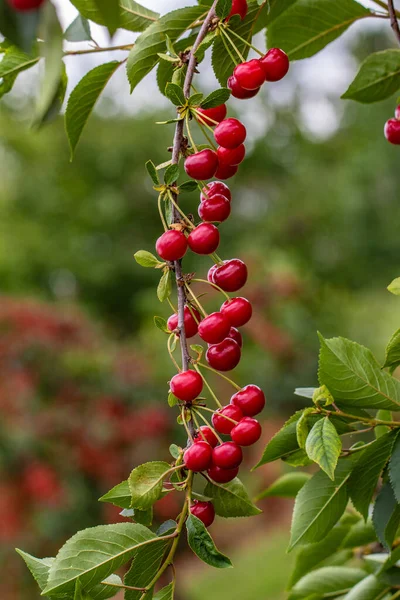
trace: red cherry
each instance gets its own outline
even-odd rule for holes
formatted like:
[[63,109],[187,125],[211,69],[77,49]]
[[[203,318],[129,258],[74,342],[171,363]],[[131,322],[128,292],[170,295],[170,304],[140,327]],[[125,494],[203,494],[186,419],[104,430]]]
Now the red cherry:
[[210,283],[214,283],[213,278],[213,276],[216,270],[219,266],[218,264],[214,264],[209,270],[207,274],[207,279]]
[[210,149],[205,149],[187,157],[184,164],[185,171],[189,177],[198,180],[204,180],[211,179],[215,175],[218,165],[218,160],[216,152],[215,152]]
[[243,456],[242,452],[241,447],[234,442],[225,442],[213,449],[212,454],[212,458],[213,464],[223,469],[233,469],[239,466],[243,460]]
[[257,420],[250,417],[244,417],[231,431],[232,440],[236,443],[241,446],[248,446],[252,445],[257,442],[260,438],[262,433],[262,429],[260,424]]
[[384,134],[386,138],[391,144],[398,145],[400,144],[400,120],[394,119],[389,119],[386,123],[384,129]]
[[246,17],[248,9],[247,0],[233,0],[232,3],[232,7],[231,11],[228,16],[227,19],[228,21],[232,16],[236,15],[239,15],[242,21]]
[[217,344],[223,341],[227,337],[230,330],[230,322],[221,312],[215,312],[204,318],[201,322],[198,329],[200,337],[206,342],[210,344]]
[[252,313],[252,306],[250,302],[245,298],[241,297],[236,297],[225,301],[222,305],[220,311],[227,317],[233,327],[240,327],[244,325],[251,319]]
[[219,245],[220,237],[219,231],[217,227],[210,223],[202,223],[192,230],[187,240],[190,249],[194,252],[201,255],[209,255],[216,251]]
[[219,165],[215,175],[220,179],[224,180],[228,179],[232,177],[236,174],[238,170],[238,166]]
[[196,517],[201,520],[206,527],[209,527],[214,522],[215,516],[215,510],[213,504],[210,502],[204,502],[195,500],[190,508],[190,512]]
[[258,59],[253,59],[251,60],[240,64],[235,67],[233,74],[239,84],[243,89],[252,91],[260,88],[265,81],[265,73]]
[[203,381],[201,376],[196,372],[192,370],[188,370],[175,375],[170,382],[170,388],[173,394],[180,400],[186,402],[190,402],[199,396],[203,388]]
[[239,472],[239,468],[238,467],[231,469],[223,469],[215,465],[212,465],[207,472],[210,478],[214,481],[218,483],[227,483],[231,481],[236,478]]
[[214,181],[209,183],[204,187],[200,196],[200,201],[203,202],[208,199],[216,195],[221,195],[226,197],[231,202],[231,193],[229,187],[225,183],[218,181]]
[[243,345],[243,339],[241,334],[237,328],[233,327],[230,328],[230,329],[227,337],[234,340],[238,344],[241,349]]
[[167,261],[173,262],[182,258],[186,253],[188,245],[186,237],[182,232],[175,230],[168,230],[157,239],[156,246],[156,250],[160,257]]
[[395,118],[398,120],[400,120],[400,105],[398,105],[395,110]]
[[251,384],[246,386],[232,396],[230,403],[240,408],[243,414],[251,417],[257,415],[263,410],[266,401],[263,391],[256,385]]
[[234,340],[227,338],[221,342],[221,343],[209,346],[209,347],[206,353],[206,359],[210,366],[219,371],[228,371],[234,369],[240,361],[241,355],[241,351],[239,346]]
[[[220,433],[225,434],[229,434],[236,424],[240,422],[243,417],[242,411],[237,407],[231,404],[218,410],[213,414],[212,418],[212,422],[215,429]],[[233,422],[236,421],[237,423]]]
[[222,166],[236,166],[240,164],[244,160],[246,151],[243,144],[234,149],[229,149],[221,147],[218,147],[217,152],[219,163],[219,168]]
[[188,448],[185,452],[183,457],[184,463],[187,469],[193,471],[198,472],[207,470],[210,466],[212,458],[212,454],[213,450],[211,446],[205,441],[199,441]]
[[229,217],[231,210],[231,203],[226,197],[219,194],[216,194],[210,198],[200,203],[198,210],[198,214],[203,221],[212,222],[220,222],[224,221]]
[[223,121],[215,128],[214,133],[215,139],[220,146],[231,149],[236,148],[244,142],[246,138],[246,129],[240,121],[234,118],[228,118]]
[[9,5],[15,10],[21,12],[33,10],[39,8],[44,2],[44,0],[7,0]]
[[218,266],[213,275],[213,282],[225,291],[230,292],[235,292],[245,285],[248,275],[247,268],[244,262],[239,259],[231,259]]
[[215,107],[207,109],[199,108],[197,110],[203,117],[202,119],[198,114],[197,118],[200,122],[204,123],[212,127],[216,125],[214,122],[220,123],[223,119],[224,120],[227,114],[227,108],[225,104]]
[[236,78],[233,75],[228,79],[227,86],[231,91],[232,96],[238,99],[249,99],[257,95],[260,88],[253,90],[246,90],[242,88]]
[[197,443],[201,441],[207,441],[207,443],[209,443],[212,448],[216,447],[218,444],[218,440],[215,434],[211,428],[207,426],[201,426],[195,435],[194,442]]
[[[200,313],[195,309],[190,309],[186,306],[184,309],[184,322],[186,337],[190,338],[196,335],[198,331],[198,324],[201,320]],[[167,323],[168,329],[172,332],[176,330],[178,326],[178,314],[174,314],[169,317]]]
[[287,54],[282,50],[278,48],[272,48],[267,52],[265,56],[259,59],[259,63],[264,72],[265,78],[266,81],[273,82],[280,80],[286,75],[289,69],[289,60]]

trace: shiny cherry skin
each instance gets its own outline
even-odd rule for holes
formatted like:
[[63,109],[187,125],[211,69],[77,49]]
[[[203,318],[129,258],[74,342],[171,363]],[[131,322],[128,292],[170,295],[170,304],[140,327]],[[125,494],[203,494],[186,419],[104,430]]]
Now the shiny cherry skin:
[[183,459],[185,465],[187,469],[196,472],[206,471],[211,465],[212,461],[212,455],[213,449],[207,442],[203,441],[199,441],[191,446],[184,452]]
[[252,417],[260,413],[264,408],[266,401],[264,393],[259,387],[253,384],[251,384],[246,386],[232,396],[230,403],[240,408],[244,415]]
[[[184,312],[184,322],[186,337],[189,338],[194,337],[198,332],[198,324],[201,320],[200,313],[196,309],[192,308],[191,310],[185,305]],[[169,317],[167,323],[168,329],[172,332],[176,330],[178,326],[178,314],[174,314]]]
[[222,166],[237,166],[244,160],[246,152],[245,147],[242,143],[241,145],[234,149],[229,149],[221,147],[218,147],[217,152],[219,163],[219,168]]
[[156,250],[160,257],[167,261],[173,262],[182,258],[185,254],[187,250],[188,244],[186,237],[182,232],[172,229],[167,231],[159,237],[156,243]]
[[242,411],[237,407],[231,404],[218,410],[213,414],[212,419],[212,424],[216,431],[223,434],[229,434],[236,424],[240,422],[243,417]]
[[212,454],[212,464],[217,466],[223,469],[233,469],[239,466],[243,459],[243,455],[242,450],[240,446],[234,442],[230,441],[231,442],[225,442],[213,449]]
[[211,428],[207,426],[201,426],[195,435],[194,439],[194,443],[197,443],[201,441],[206,441],[213,448],[217,446],[219,442],[215,434]]
[[187,239],[188,245],[191,250],[197,254],[204,255],[209,255],[216,251],[219,245],[220,239],[220,234],[218,228],[214,225],[210,223],[202,223],[192,230]]
[[230,329],[227,337],[234,340],[238,344],[241,349],[243,345],[243,339],[241,334],[237,328],[233,327],[230,328]]
[[207,274],[207,279],[210,283],[214,283],[213,278],[213,276],[215,272],[219,265],[218,264],[214,264],[209,270]]
[[203,221],[210,222],[222,222],[226,220],[229,216],[231,212],[231,203],[226,197],[219,194],[217,194],[201,203],[198,208],[198,213],[200,217]]
[[244,286],[247,280],[248,274],[247,268],[244,262],[239,259],[231,259],[218,266],[218,267],[213,274],[214,283],[227,292],[235,292]]
[[219,165],[219,166],[216,172],[215,176],[218,176],[219,179],[224,180],[230,179],[232,177],[238,172],[238,166],[223,165]]
[[227,86],[231,91],[232,96],[238,99],[248,99],[252,98],[258,94],[260,88],[253,90],[246,90],[242,88],[236,78],[233,75],[228,79]]
[[239,15],[242,21],[246,17],[248,10],[247,0],[233,0],[232,4],[232,8],[231,11],[228,16],[227,19],[228,21],[232,16],[236,15]]
[[251,60],[237,65],[234,70],[233,74],[239,84],[243,89],[252,91],[260,88],[265,81],[265,73],[258,59],[253,59]]
[[16,11],[21,12],[29,11],[37,9],[43,4],[45,0],[7,0],[8,4]]
[[260,438],[262,433],[262,429],[260,423],[255,419],[251,417],[244,417],[231,431],[231,437],[233,441],[237,444],[241,446],[250,446],[257,442]]
[[196,180],[207,180],[214,177],[218,166],[218,158],[216,152],[210,149],[205,149],[187,157],[184,164],[185,170],[188,176]]
[[191,504],[190,510],[191,514],[201,520],[206,527],[211,526],[215,519],[215,510],[212,502],[207,502],[194,500],[192,506]]
[[227,114],[227,108],[225,104],[223,104],[216,107],[211,108],[207,109],[199,108],[197,110],[202,116],[197,115],[197,119],[202,122],[212,127],[224,120]]
[[386,138],[391,144],[398,145],[400,144],[400,120],[395,119],[389,119],[386,123],[384,129],[384,134]]
[[239,472],[239,466],[232,469],[223,469],[215,465],[212,465],[207,472],[210,478],[217,483],[227,483],[231,481],[236,478]]
[[170,384],[171,392],[180,400],[186,402],[192,401],[200,395],[203,388],[203,379],[196,371],[188,370],[177,374],[171,379]]
[[208,199],[216,195],[221,195],[225,197],[230,201],[232,197],[229,187],[224,183],[220,181],[213,181],[206,185],[203,189],[200,196],[200,201],[203,202]]
[[236,297],[225,301],[222,305],[220,310],[228,319],[233,327],[240,327],[244,325],[251,319],[252,315],[252,305],[246,298],[242,297]]
[[228,336],[230,329],[230,322],[221,312],[215,312],[204,318],[199,325],[198,331],[201,338],[206,342],[210,344],[217,344],[223,341]]
[[214,130],[214,137],[219,146],[230,149],[238,148],[246,139],[246,128],[238,119],[232,118],[228,118],[221,122]]
[[271,48],[265,55],[265,56],[259,59],[259,63],[265,75],[265,81],[272,82],[281,80],[287,73],[289,69],[289,59],[286,53],[282,50],[278,48]]
[[210,366],[219,371],[229,371],[235,368],[240,361],[241,355],[241,351],[239,346],[233,339],[225,338],[220,344],[210,345],[206,353],[206,360]]

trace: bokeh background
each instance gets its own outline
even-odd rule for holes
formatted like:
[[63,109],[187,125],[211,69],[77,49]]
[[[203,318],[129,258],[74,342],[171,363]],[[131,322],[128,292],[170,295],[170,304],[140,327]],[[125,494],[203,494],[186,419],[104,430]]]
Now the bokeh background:
[[[174,372],[165,350],[165,336],[153,325],[153,315],[169,316],[169,310],[156,299],[157,272],[140,268],[132,258],[137,249],[153,250],[155,239],[160,233],[155,194],[144,170],[144,161],[164,162],[172,135],[171,126],[155,125],[172,111],[157,90],[154,75],[148,76],[131,98],[122,72],[113,80],[88,125],[73,163],[69,163],[69,152],[61,118],[39,132],[29,128],[39,71],[21,75],[14,92],[0,102],[0,562],[3,566],[0,593],[3,600],[31,600],[40,596],[13,549],[16,545],[38,556],[53,555],[59,546],[79,528],[119,519],[118,511],[96,499],[127,476],[132,467],[148,459],[168,459],[169,442],[183,442],[174,411],[166,406],[167,382]],[[383,139],[383,123],[393,114],[396,98],[370,107],[339,100],[362,60],[370,52],[395,45],[387,23],[378,27],[357,26],[314,58],[294,65],[285,81],[266,87],[253,102],[230,102],[230,112],[240,114],[249,130],[249,154],[233,184],[232,217],[221,226],[221,256],[246,259],[251,273],[245,292],[255,305],[255,316],[244,332],[245,353],[234,377],[243,384],[254,382],[263,387],[267,396],[264,440],[247,454],[247,472],[259,457],[264,444],[301,400],[293,395],[294,387],[315,386],[318,352],[317,329],[326,336],[343,335],[370,346],[381,359],[387,339],[398,326],[399,304],[384,288],[399,272],[399,152]],[[250,520],[216,521],[211,530],[220,547],[232,557],[236,568],[228,573],[211,571],[183,550],[178,561],[181,600],[262,598],[272,600],[283,598],[291,556],[284,555],[292,503],[267,499],[263,516]],[[67,59],[71,88],[87,70],[108,56]],[[254,494],[280,474],[281,465],[271,465],[246,478]],[[156,507],[159,522],[178,513],[180,504],[170,496]],[[191,2],[149,1],[144,4],[163,12]],[[75,8],[65,1],[57,3],[65,26],[74,19]],[[187,268],[205,276],[208,261],[188,257]],[[209,91],[215,84],[212,72],[203,68],[199,86]],[[197,213],[197,193],[181,198],[186,211]],[[228,401],[231,389],[214,380],[219,396]],[[94,27],[94,36],[100,43],[108,41],[104,31]],[[118,34],[115,44],[133,40],[131,33]],[[219,306],[216,295],[204,299],[209,308]]]

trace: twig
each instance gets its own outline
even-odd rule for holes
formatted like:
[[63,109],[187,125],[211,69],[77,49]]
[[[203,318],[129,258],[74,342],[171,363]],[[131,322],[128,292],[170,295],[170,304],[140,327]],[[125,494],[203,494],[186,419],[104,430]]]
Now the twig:
[[98,47],[80,50],[68,51],[64,52],[64,56],[69,56],[82,55],[96,53],[104,52],[121,51],[130,51],[134,46],[134,44],[129,44],[125,45],[118,46],[102,47]]
[[398,22],[393,0],[388,0],[388,10],[390,18],[390,23],[400,45],[400,29],[399,24]]

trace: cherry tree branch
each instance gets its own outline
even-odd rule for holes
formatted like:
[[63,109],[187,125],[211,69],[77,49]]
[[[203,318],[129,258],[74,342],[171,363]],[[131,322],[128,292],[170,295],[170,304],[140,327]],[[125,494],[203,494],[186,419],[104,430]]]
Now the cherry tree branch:
[[399,43],[400,43],[400,30],[399,23],[397,17],[396,11],[394,7],[394,0],[388,0],[388,10],[390,17],[390,23]]

